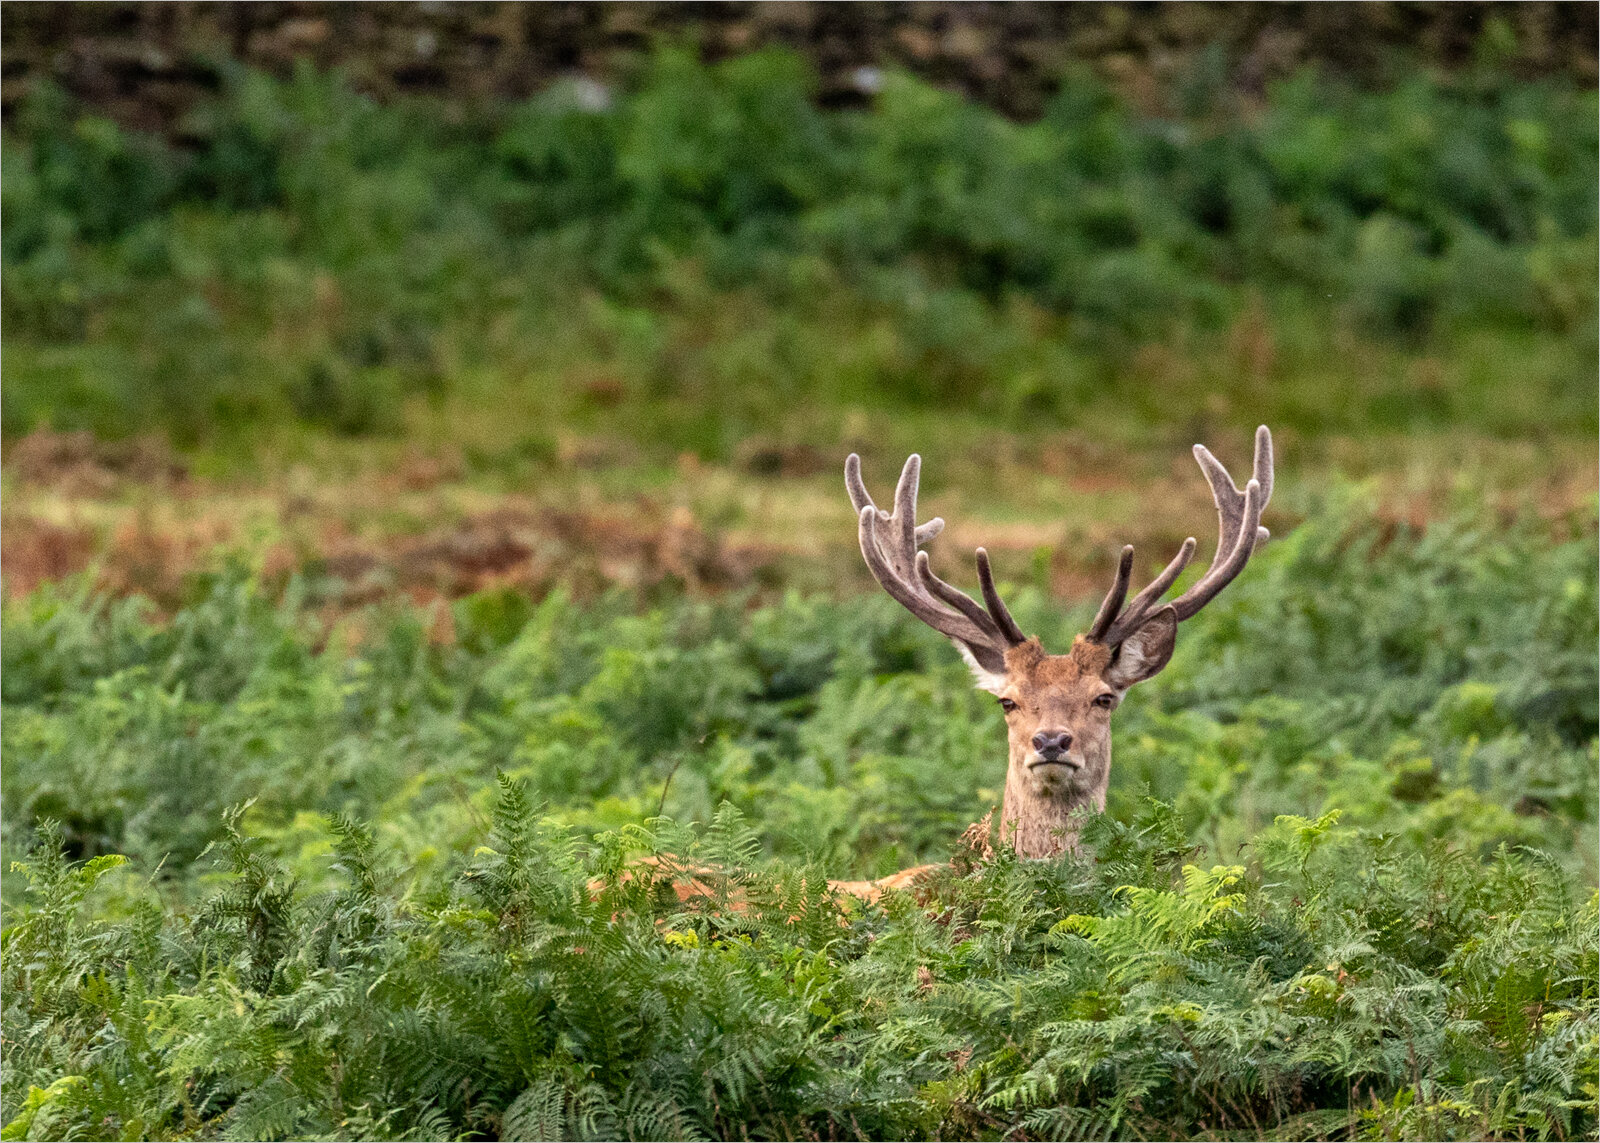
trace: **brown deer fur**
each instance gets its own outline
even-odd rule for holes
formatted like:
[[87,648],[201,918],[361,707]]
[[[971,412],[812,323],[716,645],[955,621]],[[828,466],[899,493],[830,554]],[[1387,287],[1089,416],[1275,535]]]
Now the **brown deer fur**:
[[[1001,838],[1026,857],[1048,857],[1074,847],[1086,811],[1104,811],[1111,766],[1111,716],[1126,688],[1158,671],[1170,654],[1172,644],[1164,627],[1150,634],[1156,639],[1167,637],[1164,653],[1158,644],[1151,647],[1160,656],[1134,664],[1133,657],[1079,636],[1065,655],[1047,655],[1036,637],[1009,649],[1005,655],[1006,671],[996,695],[1007,703],[1008,763],[1001,817]],[[1046,760],[1034,746],[1036,734],[1064,730],[1071,742],[1057,760]]]

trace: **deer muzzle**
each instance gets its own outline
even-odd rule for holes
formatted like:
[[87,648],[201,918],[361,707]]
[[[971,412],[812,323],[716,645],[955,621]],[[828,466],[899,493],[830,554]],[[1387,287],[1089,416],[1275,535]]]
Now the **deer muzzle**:
[[1032,736],[1031,743],[1033,750],[1025,762],[1030,770],[1044,766],[1062,766],[1075,771],[1083,766],[1082,760],[1068,754],[1074,740],[1071,732],[1063,730],[1041,730]]

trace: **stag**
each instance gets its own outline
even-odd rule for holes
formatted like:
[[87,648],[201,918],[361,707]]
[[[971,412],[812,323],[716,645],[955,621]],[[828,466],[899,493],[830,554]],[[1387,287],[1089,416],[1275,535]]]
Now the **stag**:
[[[1005,713],[1010,751],[1001,811],[1001,837],[1025,857],[1047,858],[1075,848],[1085,808],[1104,811],[1111,761],[1111,717],[1129,688],[1157,674],[1172,657],[1178,625],[1198,612],[1240,574],[1254,551],[1270,534],[1258,522],[1272,492],[1273,462],[1271,435],[1265,425],[1256,430],[1252,477],[1241,491],[1220,462],[1201,444],[1193,452],[1210,486],[1219,518],[1219,541],[1208,571],[1176,600],[1160,602],[1194,556],[1195,538],[1186,539],[1173,559],[1150,584],[1128,601],[1134,548],[1123,546],[1112,585],[1087,631],[1077,636],[1066,654],[1051,655],[1017,626],[997,591],[986,550],[975,549],[982,604],[933,574],[924,546],[944,529],[942,518],[915,523],[921,460],[915,453],[906,461],[895,492],[893,512],[880,511],[866,490],[856,453],[846,458],[846,487],[859,516],[859,542],[869,570],[887,593],[924,623],[951,639],[968,664],[980,688],[996,696]],[[877,896],[878,882],[865,894],[853,884],[839,886],[862,895]],[[900,881],[930,866],[896,875]]]
[[[859,543],[869,569],[888,594],[926,624],[952,640],[974,674],[978,686],[996,696],[1005,713],[1010,755],[1001,810],[1001,838],[1026,858],[1049,858],[1076,847],[1085,808],[1104,811],[1111,761],[1110,718],[1129,687],[1158,673],[1172,656],[1178,623],[1194,615],[1240,574],[1255,549],[1270,536],[1259,520],[1272,492],[1273,458],[1270,432],[1262,425],[1256,432],[1252,477],[1241,492],[1220,462],[1201,444],[1193,452],[1210,486],[1219,518],[1219,540],[1209,570],[1180,596],[1165,604],[1161,601],[1194,556],[1196,539],[1187,538],[1170,564],[1145,588],[1128,601],[1134,549],[1123,547],[1113,583],[1088,630],[1076,637],[1066,655],[1046,654],[1037,637],[1025,637],[1000,598],[985,549],[975,550],[983,605],[933,574],[923,547],[945,528],[941,518],[915,523],[921,457],[910,455],[901,473],[891,514],[876,508],[862,481],[859,456],[851,453],[845,465],[846,485],[859,516]],[[670,885],[681,901],[708,895],[710,869],[649,857],[633,871]],[[930,863],[870,881],[828,881],[834,891],[873,901],[890,891],[912,889],[919,878],[942,867]],[[987,819],[967,832],[975,848],[987,844]],[[604,883],[595,881],[589,891],[599,894]]]

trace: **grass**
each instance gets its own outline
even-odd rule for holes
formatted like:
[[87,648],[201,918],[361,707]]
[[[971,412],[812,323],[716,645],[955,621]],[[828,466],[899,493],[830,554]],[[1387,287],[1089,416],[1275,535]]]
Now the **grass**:
[[1072,75],[1042,121],[1018,125],[901,75],[866,112],[817,110],[801,63],[771,52],[707,67],[665,52],[632,77],[608,109],[585,111],[560,90],[455,122],[427,100],[381,106],[310,70],[285,81],[239,72],[172,142],[125,131],[42,87],[7,128],[3,428],[9,443],[37,430],[167,438],[191,474],[178,507],[137,480],[6,477],[12,592],[95,561],[105,586],[177,601],[187,569],[217,567],[224,551],[268,569],[353,559],[392,565],[414,546],[482,532],[493,513],[580,512],[578,544],[525,524],[523,545],[579,555],[581,590],[656,581],[659,570],[588,557],[603,535],[663,532],[680,508],[717,552],[715,581],[828,589],[861,584],[836,471],[851,449],[880,481],[912,450],[925,454],[928,486],[963,546],[994,547],[1004,573],[1076,600],[1104,578],[1106,553],[1127,539],[1154,560],[1210,517],[1183,453],[1198,439],[1225,456],[1265,421],[1282,446],[1284,524],[1342,478],[1371,478],[1384,518],[1435,519],[1472,498],[1557,518],[1594,496],[1593,93],[1476,70],[1365,92],[1308,72],[1249,105],[1202,85],[1164,116],[1120,106],[1088,76]]

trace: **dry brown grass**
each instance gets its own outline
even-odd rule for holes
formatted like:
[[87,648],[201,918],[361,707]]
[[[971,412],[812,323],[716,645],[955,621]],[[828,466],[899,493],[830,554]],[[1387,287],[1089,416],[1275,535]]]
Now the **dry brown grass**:
[[[144,594],[166,608],[178,604],[190,575],[240,557],[276,583],[299,571],[316,577],[320,597],[338,614],[396,593],[424,603],[502,586],[540,597],[559,583],[585,597],[615,586],[648,591],[667,585],[697,593],[798,586],[853,591],[871,588],[856,549],[854,516],[825,449],[754,442],[723,466],[686,456],[666,474],[573,450],[513,493],[474,477],[455,450],[408,445],[328,453],[247,478],[195,476],[160,442],[106,445],[81,434],[36,433],[7,448],[0,567],[10,597],[86,569],[105,592]],[[1189,534],[1210,545],[1215,511],[1186,447],[1145,448],[1126,458],[1115,442],[1055,431],[1027,438],[985,437],[958,451],[929,448],[924,470],[937,481],[923,497],[923,516],[943,515],[951,524],[934,549],[934,561],[950,579],[971,577],[971,549],[987,546],[1002,577],[1038,583],[1066,602],[1097,596],[1120,544],[1135,544],[1141,573],[1153,574]],[[1282,534],[1338,474],[1366,479],[1380,517],[1423,526],[1468,496],[1485,500],[1506,519],[1530,511],[1553,518],[1591,514],[1598,486],[1592,446],[1577,442],[1537,444],[1454,437],[1393,442],[1328,439],[1307,442],[1279,434],[1279,485],[1268,523]],[[901,445],[865,440],[868,485],[887,492],[904,453]],[[1220,440],[1217,452],[1236,467],[1243,459]],[[1244,356],[1257,352],[1242,332]]]

